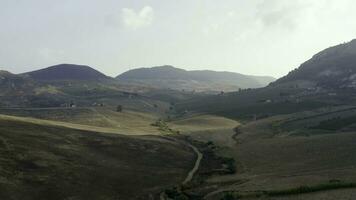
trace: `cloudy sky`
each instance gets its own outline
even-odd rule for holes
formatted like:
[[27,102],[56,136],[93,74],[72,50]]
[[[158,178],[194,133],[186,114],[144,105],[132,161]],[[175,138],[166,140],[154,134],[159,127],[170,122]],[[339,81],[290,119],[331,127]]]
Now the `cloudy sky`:
[[52,0],[0,0],[0,68],[16,73],[33,70],[60,63],[73,63],[90,65],[109,75],[114,76],[128,69],[169,64],[186,69],[204,69],[232,71],[248,74],[280,76],[297,67],[314,54],[327,47],[349,41],[356,38],[356,1],[352,0],[227,0],[220,1],[210,0]]

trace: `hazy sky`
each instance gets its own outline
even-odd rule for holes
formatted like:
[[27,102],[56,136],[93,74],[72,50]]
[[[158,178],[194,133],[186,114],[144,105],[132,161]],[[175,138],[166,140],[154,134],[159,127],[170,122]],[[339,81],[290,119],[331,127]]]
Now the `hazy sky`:
[[0,68],[16,73],[28,71],[60,63],[72,63],[89,65],[109,75],[116,75],[128,69],[168,64],[187,69],[204,69],[233,71],[248,74],[280,76],[297,67],[303,62],[322,49],[356,38],[356,0],[188,0],[46,0],[0,0]]

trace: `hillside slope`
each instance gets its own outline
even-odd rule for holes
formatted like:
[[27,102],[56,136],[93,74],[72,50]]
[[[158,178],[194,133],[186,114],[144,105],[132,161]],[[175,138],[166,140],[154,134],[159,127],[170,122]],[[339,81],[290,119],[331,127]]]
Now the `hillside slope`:
[[0,96],[11,95],[13,96],[23,94],[29,92],[28,89],[32,87],[35,83],[33,81],[25,77],[20,75],[16,75],[9,72],[0,70]]
[[329,88],[335,89],[346,88],[356,88],[356,39],[350,42],[331,47],[324,50],[315,55],[309,60],[304,63],[298,68],[292,71],[287,75],[279,79],[271,85],[276,85],[289,83],[293,82],[308,81],[316,87]]
[[264,117],[277,114],[284,114],[313,109],[329,105],[343,105],[354,104],[356,101],[355,91],[356,87],[356,40],[333,47],[327,49],[317,54],[311,59],[302,64],[298,69],[292,71],[287,75],[279,79],[263,88],[248,90],[202,98],[191,99],[178,105],[177,109],[181,111],[192,111],[210,113],[236,118],[255,118]]
[[271,77],[250,76],[237,73],[227,72],[221,72],[205,70],[199,71],[188,71],[170,66],[159,66],[161,67],[142,68],[131,70],[118,76],[117,79],[122,82],[127,82],[150,85],[155,87],[164,88],[169,88],[179,90],[186,90],[190,91],[194,90],[199,91],[235,91],[241,88],[256,88],[265,86],[275,79]]
[[130,137],[114,134],[109,134],[71,129],[61,126],[28,122],[22,119],[0,115],[0,167],[0,199],[54,200],[67,199],[149,199],[149,195],[155,195],[165,188],[173,186],[179,183],[184,179],[194,160],[194,156],[190,148],[176,142],[153,136]]

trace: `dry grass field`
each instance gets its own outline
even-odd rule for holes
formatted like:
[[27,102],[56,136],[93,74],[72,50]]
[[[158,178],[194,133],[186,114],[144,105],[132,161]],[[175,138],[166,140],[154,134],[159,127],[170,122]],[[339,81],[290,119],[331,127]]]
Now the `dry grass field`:
[[64,124],[34,119],[0,116],[0,199],[44,200],[81,199],[149,199],[153,197],[165,188],[174,186],[183,181],[195,160],[195,156],[190,148],[180,143],[157,136],[125,136],[117,134],[102,133],[85,130],[74,129]]
[[147,113],[129,110],[124,110],[121,112],[116,112],[116,108],[112,107],[85,107],[81,108],[38,108],[16,109],[0,109],[0,114],[30,118],[32,118],[32,122],[44,120],[55,121],[55,123],[65,124],[73,128],[85,129],[98,131],[124,134],[131,135],[156,135],[160,134],[156,127],[151,126],[160,116],[153,113]]
[[175,130],[179,130],[182,134],[187,135],[196,140],[203,142],[213,142],[219,146],[223,147],[226,146],[234,145],[235,142],[231,138],[234,133],[233,129],[240,125],[237,121],[222,117],[213,115],[208,115],[202,114],[204,115],[195,115],[176,120],[169,123],[169,126]]

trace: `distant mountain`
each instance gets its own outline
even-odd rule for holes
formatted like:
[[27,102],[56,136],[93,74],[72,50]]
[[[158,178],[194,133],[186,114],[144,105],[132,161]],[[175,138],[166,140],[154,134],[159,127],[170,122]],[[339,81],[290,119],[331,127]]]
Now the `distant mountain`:
[[275,80],[274,78],[265,76],[250,76],[237,73],[227,72],[221,72],[204,70],[200,71],[188,71],[170,66],[158,66],[160,67],[144,68],[134,69],[119,75],[116,79],[123,82],[142,84],[149,85],[154,87],[175,89],[179,90],[214,91],[235,91],[241,88],[254,88],[263,87]]
[[299,84],[304,85],[308,85],[308,87],[318,87],[331,89],[350,88],[356,88],[356,40],[353,40],[350,42],[342,44],[326,49],[315,55],[309,60],[302,64],[299,68],[292,71],[287,75],[279,79],[270,85],[278,85],[291,83],[297,85]]
[[25,74],[32,78],[32,79],[40,81],[49,81],[70,80],[84,80],[88,81],[106,79],[110,77],[108,77],[102,73],[88,66],[81,65],[67,64],[61,64],[59,65],[53,66],[43,69],[26,73]]
[[[103,74],[87,66],[79,65],[62,64],[22,74],[13,74],[9,72],[0,70],[0,108],[17,107],[56,107],[67,106],[74,102],[79,106],[89,106],[101,104],[116,106],[119,103],[125,107],[130,107],[136,109],[151,110],[155,112],[157,110],[153,105],[159,104],[163,101],[165,105],[169,103],[188,98],[196,94],[178,91],[164,90],[150,87],[145,85],[127,84],[122,84],[114,79]],[[147,105],[152,105],[152,107],[147,107]]]

